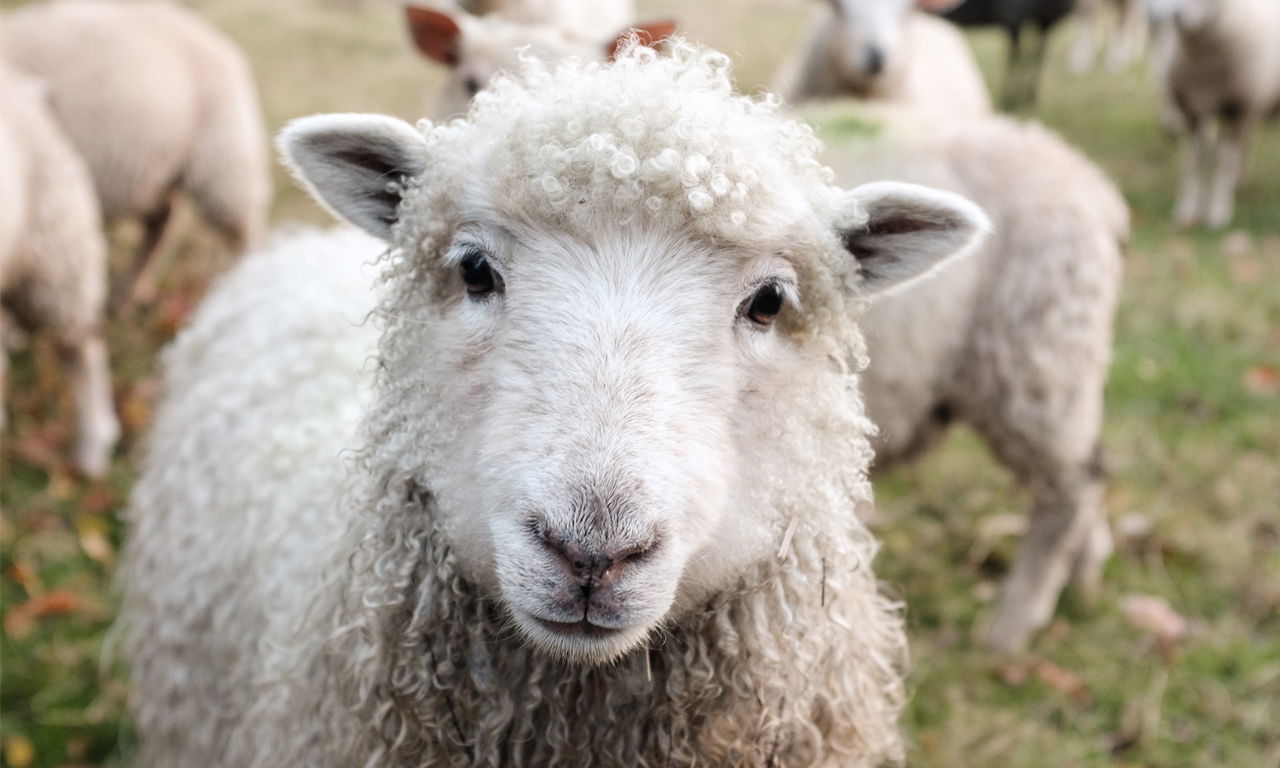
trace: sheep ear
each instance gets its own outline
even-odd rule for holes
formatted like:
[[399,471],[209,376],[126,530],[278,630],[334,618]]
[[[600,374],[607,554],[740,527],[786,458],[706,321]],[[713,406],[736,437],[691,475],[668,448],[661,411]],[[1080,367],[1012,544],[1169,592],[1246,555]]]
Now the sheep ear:
[[334,214],[385,240],[389,239],[401,198],[401,189],[405,183],[423,174],[426,167],[426,141],[418,130],[403,121],[382,115],[336,114],[302,118],[289,123],[279,136],[278,145],[295,176],[313,197]]
[[627,41],[634,35],[640,45],[657,49],[663,41],[674,34],[677,26],[675,20],[661,20],[634,25],[621,32],[612,40],[605,45],[605,54],[607,59],[611,61],[615,59],[618,52]]
[[868,295],[879,294],[923,276],[952,257],[966,253],[983,240],[991,228],[989,219],[977,205],[959,195],[913,184],[894,182],[878,182],[860,186],[847,193],[842,203],[840,216],[854,225],[837,227],[846,248],[858,261],[862,278],[861,289]]
[[462,31],[459,25],[452,16],[440,11],[406,4],[405,9],[407,23],[415,45],[424,56],[445,66],[456,67],[459,61],[459,49]]

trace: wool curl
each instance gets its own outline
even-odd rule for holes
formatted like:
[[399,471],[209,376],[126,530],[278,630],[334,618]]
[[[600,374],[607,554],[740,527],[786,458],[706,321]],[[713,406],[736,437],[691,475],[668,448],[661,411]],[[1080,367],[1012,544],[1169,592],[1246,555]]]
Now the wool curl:
[[[907,651],[900,606],[881,594],[870,566],[877,545],[856,514],[872,500],[865,472],[872,455],[855,371],[862,356],[856,269],[831,227],[838,191],[815,158],[819,145],[808,128],[776,115],[777,103],[734,95],[725,57],[675,40],[664,57],[632,45],[611,65],[570,62],[550,67],[534,63],[480,95],[468,120],[423,127],[428,142],[427,175],[406,187],[381,277],[377,379],[349,479],[332,481],[349,531],[314,548],[298,583],[282,580],[298,605],[260,638],[236,638],[259,653],[253,691],[225,709],[237,712],[224,750],[206,763],[258,766],[874,766],[903,756],[897,717],[905,698],[901,676]],[[648,644],[605,666],[570,664],[539,653],[518,633],[499,598],[469,578],[439,517],[432,489],[457,463],[449,448],[468,427],[459,377],[444,375],[460,357],[439,320],[450,237],[469,214],[465,183],[478,183],[502,212],[583,237],[604,224],[681,232],[749,253],[786,252],[798,275],[805,310],[781,329],[792,343],[742,398],[753,423],[736,426],[749,474],[748,513],[768,523],[767,552],[729,587],[697,605],[672,613]],[[150,472],[141,485],[158,493]]]

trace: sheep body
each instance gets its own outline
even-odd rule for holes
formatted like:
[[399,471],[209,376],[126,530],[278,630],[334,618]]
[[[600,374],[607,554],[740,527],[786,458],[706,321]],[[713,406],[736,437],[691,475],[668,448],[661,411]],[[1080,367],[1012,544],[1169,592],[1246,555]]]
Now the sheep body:
[[[871,500],[864,470],[870,455],[855,373],[863,348],[856,324],[865,292],[907,276],[882,272],[964,251],[985,225],[981,213],[958,197],[892,185],[843,192],[829,185],[811,130],[775,115],[776,103],[733,95],[726,58],[676,41],[667,57],[629,46],[614,63],[535,64],[479,95],[467,120],[415,129],[386,117],[330,116],[303,120],[286,130],[281,144],[309,188],[332,209],[393,244],[381,262],[377,303],[356,265],[374,251],[362,244],[285,242],[247,260],[215,290],[173,347],[152,443],[130,506],[129,655],[139,676],[133,688],[144,765],[622,765],[765,764],[874,765],[901,754],[895,719],[902,702],[903,627],[895,605],[879,594],[870,565],[876,547],[855,512]],[[564,548],[604,550],[659,513],[661,544],[568,600],[584,628],[630,622],[601,636],[565,634],[556,601],[582,568]],[[875,235],[870,221],[918,213],[933,220],[901,241]],[[377,332],[340,320],[334,306],[373,310]],[[750,319],[760,295],[774,326]],[[344,261],[330,270],[315,266],[318,252]]]
[[186,193],[203,219],[226,236],[236,251],[254,246],[263,236],[271,189],[263,124],[252,74],[240,50],[193,14],[164,2],[119,3],[112,0],[54,0],[6,12],[0,25],[0,44],[13,64],[44,79],[49,85],[54,114],[90,169],[106,221],[142,217],[146,231],[129,278],[134,297],[144,299],[154,292],[153,259],[168,222],[174,192]]
[[[1120,243],[1128,236],[1128,211],[1121,195],[1100,170],[1047,129],[997,116],[942,126],[914,114],[835,105],[810,114],[830,148],[825,158],[842,182],[888,179],[915,181],[959,192],[980,203],[991,214],[996,232],[973,257],[874,303],[864,321],[871,361],[862,381],[869,414],[878,426],[876,466],[883,468],[914,456],[932,444],[952,421],[967,422],[985,439],[995,456],[1033,496],[1029,529],[986,640],[997,651],[1018,651],[1051,617],[1059,593],[1071,575],[1085,590],[1094,592],[1111,543],[1101,496],[1099,445],[1104,387],[1110,358],[1113,320],[1121,279]],[[820,127],[849,120],[852,113],[884,133],[875,140],[829,136]]]
[[[1280,48],[1274,44],[1280,37],[1280,5],[1264,0],[1152,0],[1150,11],[1159,20],[1171,20],[1177,36],[1164,72],[1166,93],[1179,112],[1187,140],[1181,186],[1174,212],[1175,222],[1186,227],[1202,221],[1212,227],[1226,226],[1233,218],[1235,191],[1242,173],[1248,144],[1257,127],[1280,108]],[[1208,170],[1217,123],[1219,123],[1216,169],[1207,196],[1203,176]]]
[[[88,171],[48,113],[42,84],[11,69],[4,61],[0,61],[0,178],[0,298],[7,314],[28,331],[48,334],[53,339],[68,368],[77,411],[76,466],[93,477],[105,474],[120,429],[114,413],[107,349],[102,335],[106,294],[106,246],[102,235],[100,217]],[[0,353],[0,375],[6,361]]]
[[[950,116],[970,117],[991,113],[991,103],[985,82],[963,35],[951,24],[907,7],[896,11],[892,6],[870,5],[864,13],[895,16],[900,20],[888,20],[888,30],[845,28],[872,27],[853,15],[857,8],[847,8],[839,13],[831,4],[823,4],[802,50],[786,61],[775,79],[775,91],[790,103],[797,104],[811,99],[849,96],[937,111]],[[873,50],[877,60],[874,71],[868,69],[867,58]],[[855,0],[845,6],[859,6]]]

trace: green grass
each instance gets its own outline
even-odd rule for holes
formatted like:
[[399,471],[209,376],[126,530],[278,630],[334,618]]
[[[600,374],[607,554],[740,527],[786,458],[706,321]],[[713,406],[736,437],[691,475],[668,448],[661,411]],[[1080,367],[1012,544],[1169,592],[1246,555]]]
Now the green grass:
[[[1237,224],[1229,233],[1177,232],[1168,223],[1177,173],[1177,144],[1157,128],[1155,96],[1144,71],[1073,76],[1064,67],[1065,34],[1058,35],[1036,115],[1084,151],[1118,180],[1134,213],[1107,405],[1105,440],[1112,472],[1107,495],[1113,522],[1147,532],[1122,538],[1098,601],[1087,605],[1069,591],[1053,623],[1024,658],[999,662],[975,642],[1018,541],[1000,525],[1028,505],[973,433],[959,429],[933,454],[880,480],[880,575],[907,603],[912,646],[911,703],[904,717],[912,766],[1218,766],[1278,768],[1280,757],[1280,396],[1267,388],[1269,372],[1280,366],[1280,126],[1269,126],[1255,144],[1250,175],[1240,190]],[[118,517],[134,475],[133,463],[150,414],[158,352],[212,278],[231,263],[220,243],[197,226],[178,243],[158,306],[112,320],[110,331],[117,399],[127,431],[108,482],[86,484],[65,469],[70,402],[52,352],[39,342],[12,357],[0,467],[0,665],[0,759],[13,768],[126,763],[131,736],[125,715],[126,679],[103,646],[117,605],[111,584],[124,531]],[[410,54],[395,4],[378,0],[199,0],[190,3],[240,43],[252,58],[272,131],[292,117],[318,111],[382,111],[413,119],[442,76]],[[804,26],[811,4],[803,0],[714,0],[697,4],[640,0],[644,17],[678,17],[688,32],[735,54],[744,91],[764,86]],[[1124,620],[1119,605],[1133,593],[1159,595],[1190,621],[1189,637],[1166,648]],[[324,222],[326,218],[278,171],[274,217]],[[970,36],[990,82],[997,86],[1004,45],[999,34],[982,32]],[[125,226],[115,234],[117,268],[137,232]]]

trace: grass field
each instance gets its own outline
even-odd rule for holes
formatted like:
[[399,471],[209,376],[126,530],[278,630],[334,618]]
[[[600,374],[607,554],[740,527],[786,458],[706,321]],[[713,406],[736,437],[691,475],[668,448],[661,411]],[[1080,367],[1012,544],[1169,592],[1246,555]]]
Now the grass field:
[[[1017,543],[1016,523],[1026,503],[971,432],[958,431],[936,452],[879,483],[884,549],[877,568],[891,591],[907,600],[914,663],[904,724],[910,737],[909,765],[942,767],[1165,766],[1280,768],[1280,240],[1280,126],[1271,126],[1257,141],[1232,230],[1178,233],[1169,224],[1178,146],[1157,128],[1155,99],[1145,71],[1070,75],[1063,64],[1066,36],[1060,31],[1036,116],[1085,151],[1117,180],[1132,207],[1133,221],[1107,406],[1105,439],[1111,465],[1108,500],[1119,543],[1098,602],[1086,606],[1068,592],[1054,622],[1023,658],[999,661],[982,652],[975,640]],[[65,468],[70,402],[51,350],[38,343],[13,354],[0,456],[0,625],[0,742],[7,767],[126,764],[132,736],[123,712],[128,684],[109,653],[114,573],[123,531],[117,515],[125,502],[156,389],[156,359],[210,279],[231,263],[217,239],[194,227],[178,244],[158,304],[112,321],[110,332],[117,400],[127,432],[108,481],[86,484]],[[306,0],[200,0],[189,3],[241,44],[254,62],[271,131],[291,117],[319,111],[381,111],[412,119],[443,76],[410,54],[395,3]],[[810,5],[806,0],[640,0],[644,17],[677,17],[687,33],[735,54],[742,89],[759,89],[800,34]],[[1189,623],[1184,638],[1168,642],[1127,619],[1122,607],[1129,595],[1159,596]],[[278,172],[274,218],[323,222],[326,218]],[[971,36],[989,80],[998,83],[1003,41],[997,34]],[[114,234],[118,261],[138,234],[125,226]]]

